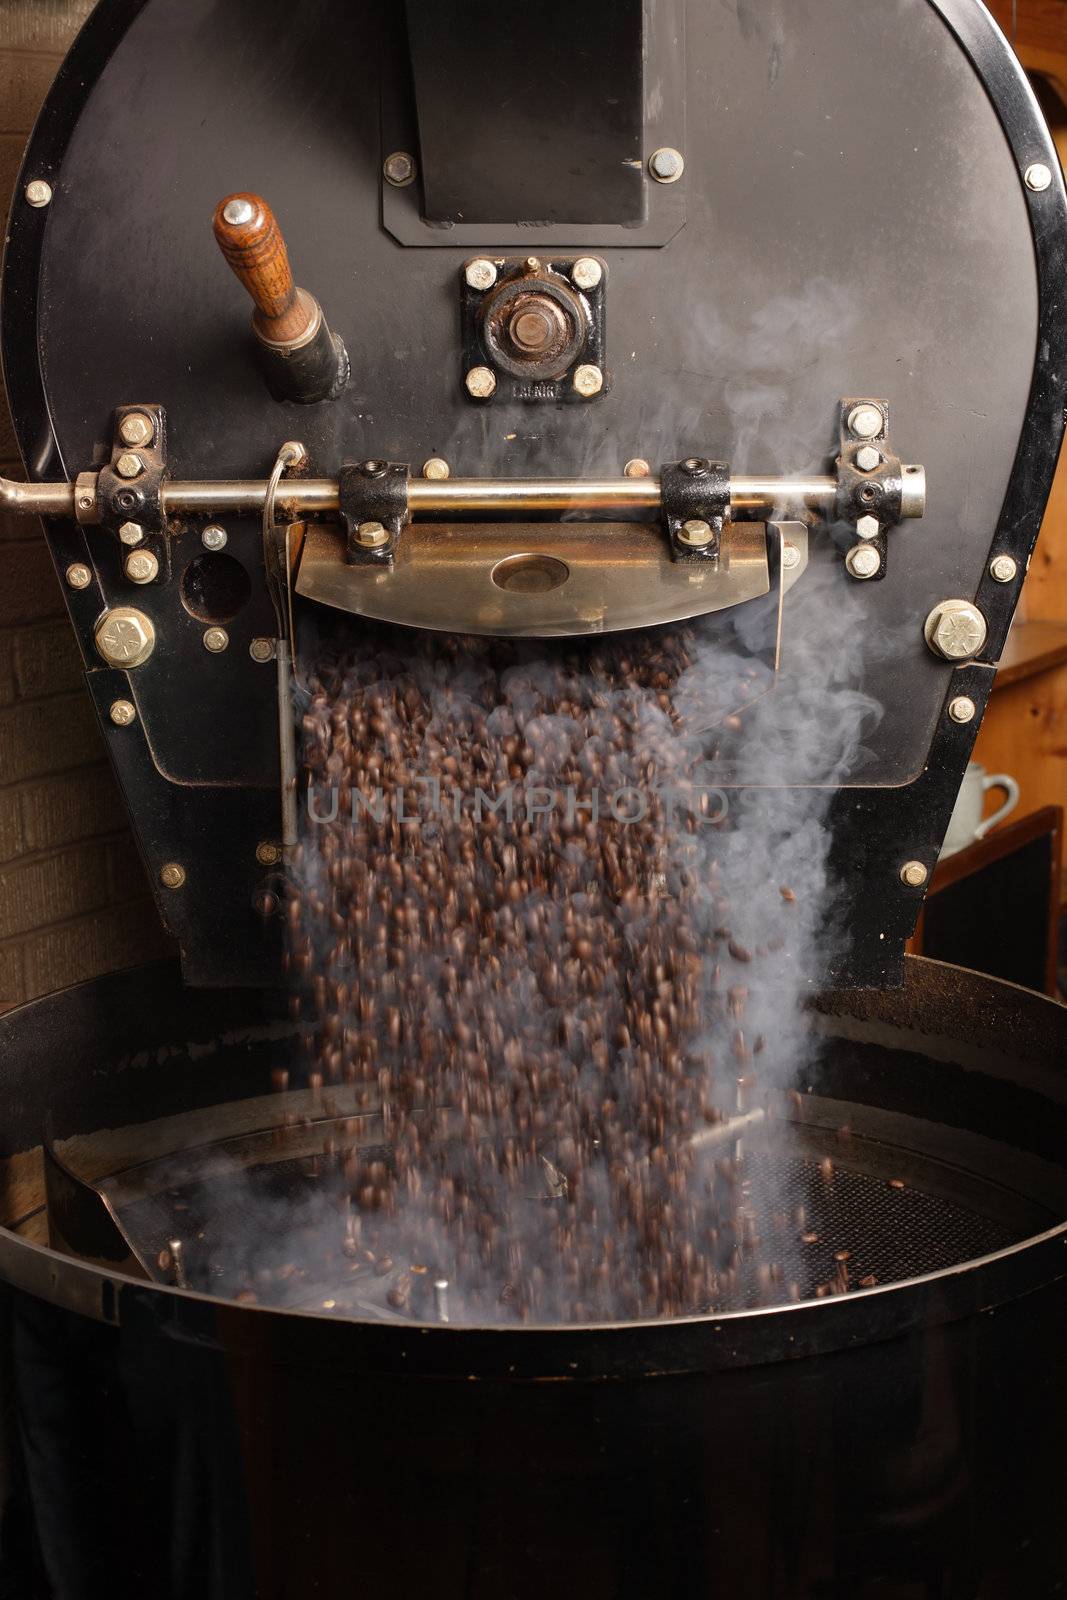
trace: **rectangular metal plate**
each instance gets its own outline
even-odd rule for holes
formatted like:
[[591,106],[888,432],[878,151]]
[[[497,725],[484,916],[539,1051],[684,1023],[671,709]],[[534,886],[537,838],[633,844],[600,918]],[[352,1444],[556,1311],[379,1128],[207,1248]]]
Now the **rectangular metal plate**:
[[[529,249],[661,246],[685,226],[687,174],[670,185],[649,178],[647,158],[662,145],[685,151],[685,0],[598,0],[577,10],[558,1],[521,11],[476,0],[408,0],[418,113],[405,48],[400,43],[382,73],[382,159],[397,149],[416,153],[426,166],[412,184],[398,189],[382,180],[383,225],[403,244],[526,253]],[[518,40],[531,55],[542,51],[540,69],[532,74],[526,61],[509,65]],[[455,64],[447,73],[431,62],[430,42]],[[627,45],[637,31],[643,40],[643,58],[635,64]],[[482,47],[494,65],[472,67],[472,50]],[[474,21],[499,16],[480,36]],[[640,11],[640,30],[631,25]]]
[[584,0],[577,10],[571,0],[538,0],[537,6],[515,7],[492,0],[406,0],[408,35],[417,112],[424,216],[435,223],[639,223],[644,219],[643,142],[643,0]]

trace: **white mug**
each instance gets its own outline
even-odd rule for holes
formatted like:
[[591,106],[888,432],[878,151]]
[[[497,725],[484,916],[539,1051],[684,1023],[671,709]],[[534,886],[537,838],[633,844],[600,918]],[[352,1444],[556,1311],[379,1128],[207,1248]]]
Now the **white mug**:
[[[988,775],[980,764],[971,762],[966,769],[939,858],[944,858],[983,838],[998,823],[1005,819],[1017,806],[1020,796],[1019,786],[1016,780],[1007,774]],[[994,788],[1003,788],[1007,797],[1003,805],[989,817],[983,820],[985,792]]]

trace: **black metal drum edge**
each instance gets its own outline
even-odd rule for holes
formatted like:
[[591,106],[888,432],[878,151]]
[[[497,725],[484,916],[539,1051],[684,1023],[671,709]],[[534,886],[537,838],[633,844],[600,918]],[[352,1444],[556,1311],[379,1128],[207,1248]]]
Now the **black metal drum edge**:
[[260,1355],[275,1363],[308,1362],[342,1370],[462,1380],[598,1382],[738,1369],[816,1357],[907,1336],[931,1327],[986,1313],[1067,1277],[1067,1223],[991,1256],[930,1275],[829,1300],[662,1322],[546,1327],[382,1325],[237,1304],[143,1282],[70,1259],[0,1229],[0,1280],[64,1310],[117,1326],[134,1325],[161,1338]]

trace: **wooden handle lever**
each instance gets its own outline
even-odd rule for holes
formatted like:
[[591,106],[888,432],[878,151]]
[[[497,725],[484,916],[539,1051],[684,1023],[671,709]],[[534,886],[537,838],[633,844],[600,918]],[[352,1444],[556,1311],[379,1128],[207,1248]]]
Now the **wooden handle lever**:
[[319,314],[317,302],[294,282],[283,235],[271,208],[260,196],[239,192],[220,201],[214,216],[214,234],[226,260],[255,303],[253,325],[260,338],[274,344],[298,343],[308,335]]

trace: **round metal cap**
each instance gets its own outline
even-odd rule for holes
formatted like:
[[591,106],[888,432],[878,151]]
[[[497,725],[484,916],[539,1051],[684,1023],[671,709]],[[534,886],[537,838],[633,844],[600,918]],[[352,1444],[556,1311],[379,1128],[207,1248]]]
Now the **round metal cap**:
[[464,272],[465,280],[468,286],[475,290],[484,292],[495,284],[497,277],[497,269],[494,263],[487,258],[478,258],[466,264]]
[[223,218],[226,223],[235,226],[245,225],[252,221],[255,214],[255,210],[251,202],[245,198],[235,197],[228,202],[223,210]]
[[652,153],[648,163],[649,171],[654,180],[660,183],[673,183],[682,176],[685,166],[684,158],[679,150],[672,147],[661,147]]
[[359,543],[366,548],[379,548],[388,543],[390,534],[380,521],[367,521],[359,525],[357,535]]
[[496,388],[496,377],[490,369],[484,366],[479,366],[468,371],[465,381],[467,390],[472,397],[478,399],[487,399],[492,396]]
[[691,519],[684,523],[678,533],[678,542],[691,548],[706,548],[713,540],[713,530],[707,521],[700,519]]
[[130,581],[139,584],[149,584],[159,575],[159,562],[154,553],[148,550],[136,550],[127,557],[124,568],[125,574]]
[[585,290],[592,290],[600,284],[603,276],[603,270],[600,262],[593,257],[583,257],[575,262],[571,270],[571,278],[576,287]]
[[848,419],[848,427],[857,438],[872,439],[880,436],[884,430],[884,418],[880,408],[868,403],[855,406],[850,413]]
[[131,725],[136,719],[136,710],[131,701],[120,699],[113,702],[109,709],[109,719],[115,726],[124,727]]
[[416,164],[414,159],[408,152],[398,151],[390,154],[383,163],[383,173],[388,183],[394,187],[403,187],[412,183],[416,175]]
[[604,379],[602,370],[597,366],[590,364],[584,364],[577,367],[573,376],[573,385],[576,392],[585,398],[590,398],[600,393],[603,387]]
[[150,419],[142,412],[132,412],[124,416],[119,426],[119,437],[124,444],[131,446],[145,445],[152,439],[153,429]]
[[851,575],[858,580],[867,580],[876,576],[881,566],[880,555],[876,548],[868,544],[854,546],[846,554],[846,566]]

